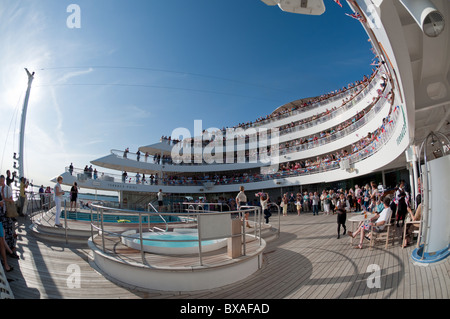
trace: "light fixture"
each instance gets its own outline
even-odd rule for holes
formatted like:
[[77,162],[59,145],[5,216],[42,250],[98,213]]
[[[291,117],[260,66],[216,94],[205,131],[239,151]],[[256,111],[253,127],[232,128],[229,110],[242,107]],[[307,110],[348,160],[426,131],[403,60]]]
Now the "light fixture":
[[436,37],[440,35],[444,29],[445,25],[445,21],[442,15],[434,6],[429,0],[399,0],[411,15],[422,30],[424,34],[430,37]]

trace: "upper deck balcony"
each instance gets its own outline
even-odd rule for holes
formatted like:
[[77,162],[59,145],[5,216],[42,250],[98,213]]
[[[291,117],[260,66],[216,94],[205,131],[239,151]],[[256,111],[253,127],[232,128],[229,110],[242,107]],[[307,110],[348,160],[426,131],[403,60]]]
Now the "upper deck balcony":
[[[289,137],[280,137],[275,145],[281,157],[279,162],[284,162],[294,159],[300,159],[327,153],[354,143],[368,132],[376,128],[389,109],[391,104],[386,98],[391,87],[389,82],[383,91],[378,90],[381,94],[377,93],[376,97],[369,93],[366,97],[361,95],[360,103],[364,107],[364,116],[356,116],[336,126],[330,127],[326,126],[332,121],[315,125],[324,128],[323,134],[306,136],[306,138],[299,138],[296,131],[284,135]],[[143,148],[156,152],[158,150],[162,153],[158,156],[152,156],[128,152],[113,150],[110,155],[91,162],[95,165],[118,170],[144,173],[177,172],[208,172],[242,170],[261,167],[267,165],[259,161],[260,155],[257,148],[253,148],[247,143],[245,147],[245,154],[236,152],[237,144],[232,149],[234,159],[231,163],[224,158],[222,163],[205,164],[202,160],[198,161],[194,160],[196,145],[200,151],[200,157],[204,148],[202,142],[193,146],[189,145],[189,153],[193,157],[181,164],[172,164],[171,152],[173,147],[164,141],[157,144]],[[224,156],[229,155],[224,144],[223,152]],[[371,101],[368,107],[363,105]],[[243,160],[237,156],[244,156]]]
[[386,122],[375,131],[376,137],[368,144],[364,144],[364,147],[339,159],[317,163],[313,162],[305,168],[281,170],[266,174],[246,174],[243,178],[217,179],[211,174],[205,176],[200,180],[190,178],[173,180],[167,177],[158,176],[158,184],[150,184],[148,174],[145,182],[142,181],[142,173],[137,176],[131,175],[125,181],[122,176],[98,173],[96,179],[87,177],[81,173],[75,176],[66,172],[64,176],[64,183],[72,183],[78,179],[80,187],[94,188],[108,190],[127,190],[143,192],[155,192],[162,188],[164,192],[181,193],[214,192],[227,192],[236,190],[237,185],[245,183],[247,190],[257,190],[284,186],[315,183],[320,182],[327,182],[344,179],[357,175],[370,173],[388,164],[402,153],[408,142],[404,132],[405,122],[403,107],[392,107],[390,114],[385,118]]

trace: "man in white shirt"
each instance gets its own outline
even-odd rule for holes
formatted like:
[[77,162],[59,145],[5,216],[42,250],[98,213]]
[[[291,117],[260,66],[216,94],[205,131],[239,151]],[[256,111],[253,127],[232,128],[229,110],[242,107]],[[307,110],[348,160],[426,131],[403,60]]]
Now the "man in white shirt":
[[162,190],[161,188],[157,194],[158,204],[160,210],[160,212],[163,206],[163,195]]
[[384,192],[384,188],[381,182],[380,182],[378,186],[378,191],[380,195],[381,193],[381,196]]
[[357,248],[362,249],[363,241],[365,237],[369,240],[371,239],[371,230],[373,229],[374,232],[380,232],[384,230],[385,225],[389,223],[392,214],[392,210],[390,209],[390,205],[391,201],[389,197],[385,197],[383,200],[384,208],[382,212],[378,214],[378,212],[373,218],[372,217],[367,225],[364,221],[359,224],[358,229],[355,233],[349,231],[348,234],[350,236],[354,239],[359,232],[360,234],[360,242]]
[[[247,197],[244,192],[244,186],[240,186],[240,191],[236,197],[235,199],[238,210],[245,209],[240,207],[245,206],[247,205]],[[248,221],[249,213],[245,213],[246,226],[250,228],[251,228]]]

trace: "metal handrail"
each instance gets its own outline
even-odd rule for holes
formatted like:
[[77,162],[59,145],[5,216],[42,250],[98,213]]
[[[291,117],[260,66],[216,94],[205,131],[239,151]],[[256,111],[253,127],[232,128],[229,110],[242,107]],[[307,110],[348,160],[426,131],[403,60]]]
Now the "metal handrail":
[[[158,213],[158,214],[160,217],[164,222],[166,226],[165,232],[169,231],[168,230],[168,226],[169,227],[167,222],[162,216],[159,212],[154,206],[151,202],[147,205],[151,207],[152,207],[155,212]],[[149,220],[149,225],[150,223],[150,218]]]
[[189,205],[188,209],[189,208],[192,207],[192,209],[194,209],[194,205],[197,205],[197,207],[201,207],[203,211],[204,209],[203,205],[204,206],[220,206],[221,212],[223,211],[223,206],[227,206],[228,207],[228,211],[231,211],[231,207],[226,203],[208,203],[198,202],[200,203],[192,202],[183,202],[180,204],[185,205]]
[[[247,210],[243,210],[223,212],[214,212],[208,211],[200,212],[197,210],[189,210],[185,213],[155,213],[129,210],[105,207],[97,204],[93,204],[91,210],[91,239],[94,244],[94,229],[97,230],[98,235],[102,237],[102,249],[103,253],[108,254],[105,244],[105,234],[106,234],[123,238],[136,238],[112,231],[105,230],[104,217],[104,210],[108,210],[116,212],[119,212],[124,215],[139,215],[139,235],[141,246],[140,252],[141,252],[142,263],[148,265],[145,257],[145,253],[143,247],[143,240],[142,236],[143,232],[142,223],[142,215],[144,214],[149,216],[156,215],[186,216],[191,217],[196,214],[197,219],[199,216],[223,214],[227,214],[231,215],[237,213],[252,211],[258,212],[258,218],[261,219],[260,208],[256,206],[252,206]],[[198,240],[178,240],[156,239],[151,239],[156,241],[179,242],[187,242],[198,241],[199,245],[199,258],[201,266],[206,266],[208,265],[203,265],[201,245],[202,240],[199,227],[197,221],[197,226]],[[94,225],[92,208],[96,209],[97,213],[100,211],[100,218],[97,218],[97,221],[100,221],[100,225]],[[245,224],[243,224],[243,229],[241,233],[233,236],[240,236],[245,233]],[[245,240],[244,239],[243,254],[246,255]],[[258,239],[258,235],[255,233],[254,237]],[[223,237],[212,238],[214,239],[218,239]],[[261,237],[259,240],[261,246]]]

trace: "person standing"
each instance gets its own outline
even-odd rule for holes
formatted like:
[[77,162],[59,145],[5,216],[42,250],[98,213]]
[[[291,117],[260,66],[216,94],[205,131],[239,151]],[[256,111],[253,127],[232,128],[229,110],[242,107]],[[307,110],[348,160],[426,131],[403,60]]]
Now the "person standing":
[[26,197],[25,191],[29,184],[25,177],[21,177],[20,180],[20,191],[19,195],[20,205],[19,215],[22,216],[25,214],[24,209]]
[[331,195],[327,192],[326,191],[324,202],[324,213],[327,215],[331,214],[330,213],[331,199]]
[[[8,272],[12,271],[14,268],[8,264],[7,258],[6,255],[6,250],[4,236],[4,229],[1,221],[0,223],[0,254],[3,260],[3,266],[5,271]],[[1,210],[3,208],[1,207],[0,207]]]
[[319,209],[319,201],[320,199],[317,193],[318,192],[314,192],[314,195],[312,197],[312,205],[313,215],[318,215]]
[[362,202],[361,198],[361,194],[362,192],[358,185],[355,185],[355,191],[354,191],[356,203],[356,212],[361,211],[361,202]]
[[55,218],[55,226],[58,227],[62,227],[61,223],[60,225],[61,205],[62,201],[63,197],[62,197],[65,193],[62,189],[61,184],[63,180],[63,179],[62,175],[57,178],[57,182],[54,188],[55,205],[56,209]]
[[282,202],[283,212],[283,216],[287,216],[288,202],[288,200],[287,193],[283,195]]
[[40,204],[40,208],[43,209],[44,209],[45,194],[44,196],[44,194],[45,190],[43,185],[42,184],[40,188],[39,188]]
[[348,201],[345,197],[345,194],[341,192],[340,195],[339,199],[336,204],[337,220],[338,227],[337,228],[338,235],[337,238],[338,240],[340,237],[340,231],[341,225],[343,226],[344,230],[343,235],[347,234],[346,233],[346,224],[345,226],[346,220],[346,215],[350,210],[350,206]]
[[[238,194],[235,199],[237,205],[237,209],[240,210],[243,208],[240,208],[247,205],[247,197],[244,192],[244,186],[240,186],[240,190]],[[246,227],[251,228],[251,227],[248,222],[249,214],[247,211],[244,215],[245,215]]]
[[72,207],[76,212],[77,207],[77,203],[78,189],[77,182],[74,182],[74,183],[70,191],[71,199],[70,208],[72,211]]
[[326,190],[323,190],[322,194],[320,196],[320,208],[322,212],[325,212],[324,203],[325,205],[325,200],[327,193],[326,195]]
[[11,174],[10,170],[7,170],[6,182],[6,186],[7,185],[11,187],[11,183],[14,181],[15,177],[15,172],[13,172],[12,177],[11,179]]
[[261,208],[264,214],[265,220],[266,220],[266,224],[269,224],[269,219],[271,215],[270,211],[268,207],[269,195],[268,193],[264,193],[266,194],[261,194],[260,199]]
[[400,223],[399,225],[400,220],[402,220],[402,227],[404,226],[405,220],[405,216],[407,215],[408,209],[408,205],[406,199],[407,194],[406,193],[405,191],[401,191],[399,196],[397,206],[396,225],[398,227],[400,227]]
[[296,204],[297,212],[298,216],[300,216],[302,205],[302,197],[300,193],[297,193]]
[[162,190],[161,188],[157,194],[158,205],[159,211],[162,211],[163,205],[163,198],[164,196]]
[[305,213],[307,210],[308,212],[309,204],[309,197],[307,192],[304,192],[303,201],[303,205]]
[[1,198],[2,198],[0,206],[0,223],[2,223],[4,232],[4,237],[6,244],[5,250],[8,251],[10,257],[18,259],[19,258],[16,252],[16,238],[14,230],[14,223],[12,218],[6,216],[7,210],[7,202],[14,203],[12,195],[12,191],[10,187],[5,184],[5,176],[1,174],[0,179]]

